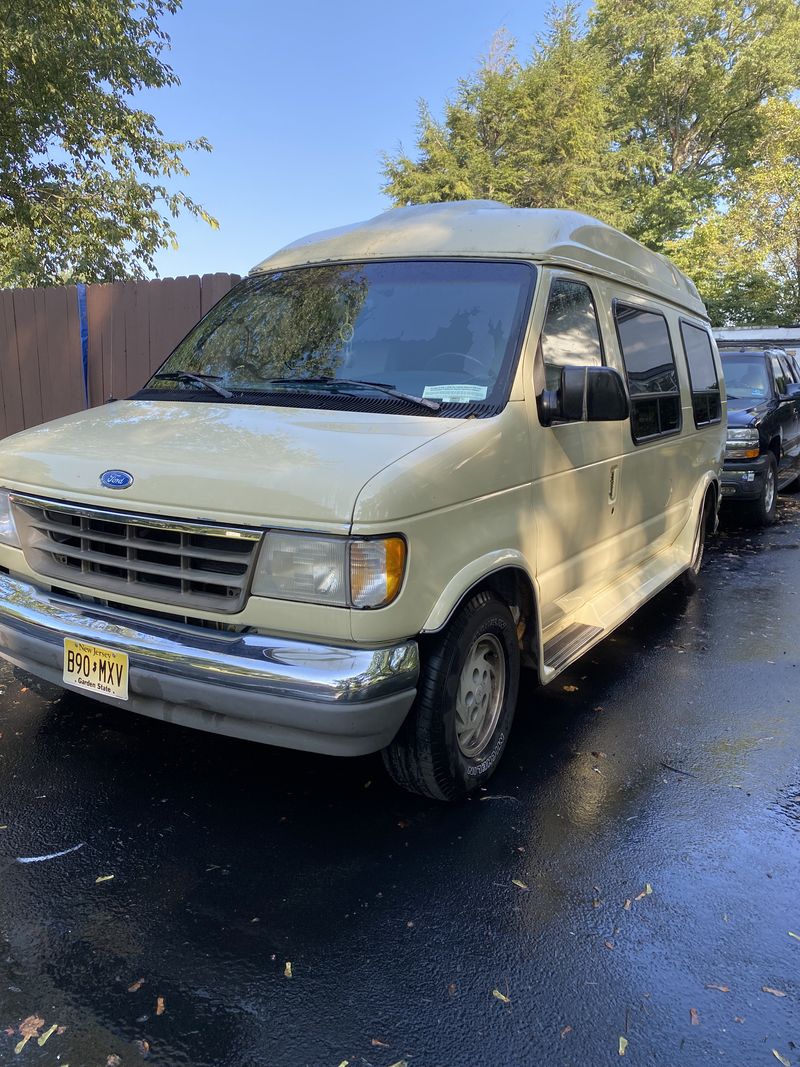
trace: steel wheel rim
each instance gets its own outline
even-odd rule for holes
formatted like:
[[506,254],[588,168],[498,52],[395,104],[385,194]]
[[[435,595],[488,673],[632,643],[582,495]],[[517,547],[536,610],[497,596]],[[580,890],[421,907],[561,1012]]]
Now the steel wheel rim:
[[775,480],[771,465],[767,471],[764,493],[764,506],[765,512],[769,513],[773,505],[775,494]]
[[483,750],[495,731],[503,708],[506,688],[506,670],[505,655],[501,642],[492,634],[484,634],[477,638],[470,648],[460,675],[456,700],[456,736],[459,749],[466,758],[473,758]]

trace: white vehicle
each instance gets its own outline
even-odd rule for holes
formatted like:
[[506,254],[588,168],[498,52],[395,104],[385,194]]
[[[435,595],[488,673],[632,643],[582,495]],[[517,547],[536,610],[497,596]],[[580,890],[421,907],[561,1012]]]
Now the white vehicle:
[[716,348],[696,288],[668,261],[599,221],[570,212],[513,209],[490,202],[463,202],[393,210],[370,221],[305,239],[262,262],[193,329],[142,391],[127,399],[20,433],[0,445],[0,654],[33,673],[117,706],[194,727],[285,746],[348,756],[381,750],[394,780],[431,798],[454,799],[486,783],[506,745],[516,705],[520,664],[531,665],[546,684],[679,575],[691,586],[702,561],[705,534],[715,527],[725,432],[725,400]]

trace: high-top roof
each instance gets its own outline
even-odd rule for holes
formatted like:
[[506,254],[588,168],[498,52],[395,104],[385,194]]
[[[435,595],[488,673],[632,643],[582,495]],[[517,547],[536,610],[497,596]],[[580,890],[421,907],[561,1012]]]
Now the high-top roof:
[[650,291],[705,317],[705,309],[693,283],[664,256],[651,251],[627,235],[589,216],[570,211],[514,208],[489,200],[473,200],[394,208],[371,219],[347,226],[309,235],[281,249],[252,269],[254,273],[320,263],[399,258],[465,257],[530,259],[620,277],[635,287]]

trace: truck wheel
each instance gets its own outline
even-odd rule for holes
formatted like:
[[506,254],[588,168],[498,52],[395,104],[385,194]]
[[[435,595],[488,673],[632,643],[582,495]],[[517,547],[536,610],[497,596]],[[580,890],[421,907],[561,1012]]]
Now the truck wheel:
[[750,506],[750,518],[755,525],[764,526],[773,524],[776,518],[777,500],[777,463],[772,453],[768,453],[768,463],[760,496]]
[[520,658],[514,621],[508,606],[491,592],[478,592],[465,604],[442,634],[435,636],[424,653],[417,698],[395,739],[383,752],[384,763],[393,780],[407,790],[433,799],[455,801],[484,785],[494,771],[507,742],[517,702],[519,682]]
[[694,540],[691,561],[689,567],[681,574],[677,580],[683,591],[692,594],[698,589],[699,576],[704,556],[705,543],[713,501],[712,495],[707,492],[702,505]]

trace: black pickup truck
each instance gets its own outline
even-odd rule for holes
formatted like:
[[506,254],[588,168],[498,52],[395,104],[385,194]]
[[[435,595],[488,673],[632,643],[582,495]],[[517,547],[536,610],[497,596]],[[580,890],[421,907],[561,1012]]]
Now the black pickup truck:
[[721,353],[728,400],[727,437],[722,480],[723,501],[744,506],[755,523],[766,525],[775,521],[777,491],[794,485],[800,477],[800,367],[794,357],[779,349],[763,351],[726,351]]

